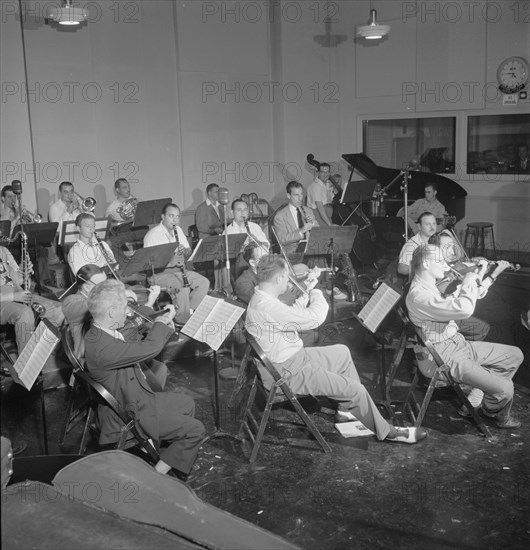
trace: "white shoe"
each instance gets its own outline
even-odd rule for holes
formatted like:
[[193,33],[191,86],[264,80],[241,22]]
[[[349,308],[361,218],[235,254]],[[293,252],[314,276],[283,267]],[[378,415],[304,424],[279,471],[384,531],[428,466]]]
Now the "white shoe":
[[[347,295],[340,291],[338,288],[334,287],[333,290],[333,299],[337,301],[338,300],[345,300],[347,299]],[[331,290],[327,289],[326,292],[329,297],[332,294]]]

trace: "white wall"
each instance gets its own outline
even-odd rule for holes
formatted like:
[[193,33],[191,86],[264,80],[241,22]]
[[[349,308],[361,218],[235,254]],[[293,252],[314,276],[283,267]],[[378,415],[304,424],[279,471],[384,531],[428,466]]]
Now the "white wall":
[[[529,101],[514,107],[503,107],[498,96],[487,102],[482,92],[495,95],[495,70],[502,59],[515,54],[529,58],[528,2],[478,1],[460,4],[446,1],[373,1],[380,22],[392,25],[389,37],[377,45],[354,42],[354,26],[368,21],[370,5],[366,0],[326,2],[216,2],[156,0],[129,2],[89,2],[92,22],[76,30],[60,30],[44,24],[41,11],[46,2],[29,0],[22,2],[33,12],[25,20],[29,86],[41,90],[30,102],[33,126],[39,207],[45,210],[62,179],[72,179],[81,194],[96,196],[100,215],[112,197],[112,184],[118,175],[132,178],[134,194],[143,199],[170,196],[186,209],[193,209],[203,198],[204,187],[212,181],[228,187],[233,195],[254,191],[267,200],[282,194],[286,182],[296,177],[306,184],[312,180],[312,170],[304,161],[308,153],[339,164],[342,153],[362,151],[360,122],[365,115],[403,116],[453,114],[457,117],[457,180],[468,192],[466,221],[493,220],[497,240],[503,248],[529,248],[528,222],[529,184],[504,175],[493,181],[462,176],[466,153],[466,116],[490,113],[529,112]],[[31,158],[20,32],[17,0],[7,0],[2,3],[1,29],[2,115],[1,143],[2,185],[19,176],[25,185],[25,202],[32,207],[32,189]],[[331,34],[339,37],[330,47],[325,16],[332,16]],[[443,90],[454,91],[457,86],[463,92],[456,102]],[[440,95],[420,93],[422,89],[440,90]],[[57,84],[63,96],[54,102]],[[475,94],[469,95],[470,82]]]

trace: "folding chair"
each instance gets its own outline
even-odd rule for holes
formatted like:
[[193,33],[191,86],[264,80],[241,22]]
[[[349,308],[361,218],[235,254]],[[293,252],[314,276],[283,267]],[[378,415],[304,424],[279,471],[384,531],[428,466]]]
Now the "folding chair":
[[[64,325],[62,329],[64,350],[73,367],[74,384],[71,391],[59,442],[60,446],[64,445],[65,436],[77,423],[84,419],[84,426],[78,454],[83,455],[86,450],[88,431],[96,418],[98,405],[109,406],[122,422],[122,426],[119,439],[113,448],[124,449],[131,447],[131,441],[145,451],[152,462],[157,463],[160,458],[157,444],[146,436],[136,420],[133,413],[124,409],[120,403],[100,384],[93,379],[73,352],[73,339],[68,326]],[[80,390],[86,395],[81,403],[74,409],[73,405],[76,393]]]
[[[290,402],[296,412],[315,438],[324,452],[331,452],[331,448],[307,413],[301,405],[296,396],[288,386],[285,380],[265,355],[262,349],[252,335],[246,333],[247,346],[233,393],[228,404],[232,407],[236,396],[244,387],[247,381],[251,383],[250,390],[242,417],[240,427],[239,437],[247,437],[252,443],[252,449],[248,462],[253,463],[257,457],[273,406],[280,403]],[[270,374],[275,380],[268,392],[264,387],[254,361],[260,363]],[[267,399],[260,420],[258,408],[255,403],[258,387]]]
[[415,393],[421,375],[418,366],[405,401],[405,409],[410,415],[415,427],[420,427],[422,423],[433,394],[435,389],[440,386],[440,382],[447,382],[443,385],[452,387],[461,403],[466,407],[477,426],[486,438],[491,438],[492,435],[489,429],[482,420],[467,398],[458,382],[457,383],[451,374],[449,366],[445,363],[432,344],[425,336],[421,328],[414,326],[418,344],[425,348],[432,356],[436,364],[436,369],[431,379],[421,405],[417,401]]

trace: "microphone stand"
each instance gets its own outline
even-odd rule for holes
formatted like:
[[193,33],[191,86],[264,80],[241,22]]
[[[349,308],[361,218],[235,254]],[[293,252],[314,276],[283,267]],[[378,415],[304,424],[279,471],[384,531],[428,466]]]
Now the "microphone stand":
[[227,220],[227,205],[223,203],[224,221],[225,250],[225,258],[226,280],[226,287],[223,289],[227,297],[229,297],[231,293],[230,274],[230,260],[228,246]]
[[409,170],[409,166],[403,171],[401,171],[401,175],[403,176],[403,180],[401,188],[404,194],[404,211],[405,231],[404,236],[406,242],[408,239],[408,180],[410,179]]

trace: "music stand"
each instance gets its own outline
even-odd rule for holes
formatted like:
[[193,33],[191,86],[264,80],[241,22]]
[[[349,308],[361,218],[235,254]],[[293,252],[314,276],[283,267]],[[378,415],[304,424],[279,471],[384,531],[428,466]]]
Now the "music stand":
[[154,274],[155,270],[166,268],[168,264],[172,259],[178,246],[176,242],[139,249],[134,252],[131,256],[126,255],[121,249],[117,251],[118,257],[117,259],[120,266],[120,273],[122,277],[127,277],[139,272],[150,271]]
[[169,197],[170,198],[156,199],[139,202],[137,205],[132,225],[132,229],[137,229],[138,227],[155,225],[160,221],[161,213],[165,205],[173,203],[173,199]]
[[189,262],[199,262],[199,263],[225,259],[226,257],[226,241],[228,241],[228,257],[232,259],[236,258],[248,236],[245,232],[244,234],[236,234],[209,236],[200,240],[192,254],[188,259]]
[[231,331],[245,311],[239,303],[225,298],[218,298],[206,295],[198,307],[181,330],[181,333],[199,342],[205,343],[213,350],[215,411],[214,420],[215,426],[214,433],[205,438],[203,442],[216,437],[228,437],[239,441],[239,438],[221,430],[220,419],[220,407],[218,373],[217,352]]
[[9,238],[11,234],[11,221],[9,220],[1,220],[0,223],[0,236],[5,236],[3,237]]
[[[66,258],[69,249],[78,239],[79,232],[75,223],[75,220],[71,220],[62,222],[59,233],[59,245],[63,250]],[[105,231],[104,235],[101,239],[108,240],[108,218],[95,218],[95,233]]]
[[347,226],[336,226],[316,227],[311,230],[304,255],[307,256],[321,256],[330,254],[331,258],[331,312],[332,323],[334,320],[334,297],[333,293],[334,275],[334,255],[342,253],[349,254],[353,246],[358,227],[355,225],[349,225]]
[[343,223],[342,225],[345,225],[358,208],[362,206],[362,202],[366,200],[370,200],[379,181],[371,178],[370,180],[349,181],[345,184],[340,202],[347,204],[351,204],[358,203]]
[[[35,260],[36,269],[34,269],[36,284],[36,289],[38,294],[41,295],[41,288],[39,271],[37,263],[38,262],[37,253],[37,245],[51,244],[54,240],[57,232],[58,225],[57,221],[52,223],[38,223],[24,224],[23,229],[24,233],[27,235],[28,243],[30,243],[34,246],[35,252]],[[18,231],[22,231],[22,227],[18,224],[14,229],[14,234]]]

